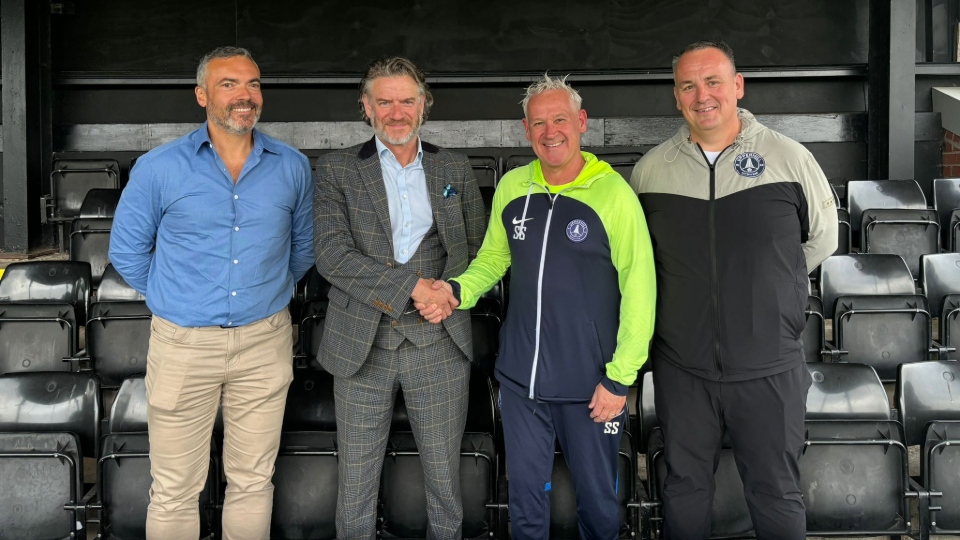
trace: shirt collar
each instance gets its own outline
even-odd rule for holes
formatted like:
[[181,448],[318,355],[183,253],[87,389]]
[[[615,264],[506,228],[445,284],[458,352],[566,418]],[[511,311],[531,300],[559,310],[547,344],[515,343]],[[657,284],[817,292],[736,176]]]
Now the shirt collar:
[[[265,150],[274,154],[279,154],[279,150],[274,141],[263,135],[255,128],[252,130],[253,136],[253,152],[258,155]],[[208,128],[208,121],[205,121],[201,127],[193,134],[193,146],[196,152],[207,143],[212,148],[212,141],[210,140]]]
[[[382,143],[379,137],[375,136],[374,138],[379,158],[382,160],[385,158],[390,157],[397,161],[391,150]],[[417,141],[417,152],[416,157],[412,163],[414,165],[420,165],[422,160],[423,152],[421,141],[418,136]]]

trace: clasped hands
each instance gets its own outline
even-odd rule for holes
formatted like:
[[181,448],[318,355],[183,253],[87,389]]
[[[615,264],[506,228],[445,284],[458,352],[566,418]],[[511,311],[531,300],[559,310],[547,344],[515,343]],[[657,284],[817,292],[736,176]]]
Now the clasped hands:
[[414,302],[414,307],[419,311],[421,316],[430,323],[438,324],[451,315],[453,311],[459,304],[453,294],[452,287],[444,281],[440,280],[423,279],[421,278],[416,285],[411,297]]

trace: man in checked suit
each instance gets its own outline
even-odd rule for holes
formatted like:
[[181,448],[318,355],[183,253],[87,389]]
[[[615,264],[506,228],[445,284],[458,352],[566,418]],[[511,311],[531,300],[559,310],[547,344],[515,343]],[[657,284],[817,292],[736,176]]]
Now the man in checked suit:
[[[459,481],[459,449],[465,422],[472,342],[469,312],[452,310],[459,304],[446,290],[433,291],[431,281],[461,274],[478,252],[486,224],[481,196],[467,158],[424,142],[417,136],[433,101],[422,72],[406,58],[382,58],[369,65],[361,83],[359,100],[364,120],[373,127],[375,137],[364,144],[324,155],[318,161],[314,209],[316,267],[331,284],[329,306],[319,355],[322,366],[334,375],[339,457],[339,486],[336,522],[338,539],[374,538],[377,495],[396,391],[402,387],[410,421],[424,467],[430,539],[461,538],[462,508]],[[427,323],[413,306],[414,301],[439,307],[447,317],[441,326]]]

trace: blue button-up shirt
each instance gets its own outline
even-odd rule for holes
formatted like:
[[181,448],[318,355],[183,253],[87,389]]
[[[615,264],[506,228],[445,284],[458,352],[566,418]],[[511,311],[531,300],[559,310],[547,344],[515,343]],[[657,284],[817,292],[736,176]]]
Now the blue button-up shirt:
[[111,233],[110,260],[127,283],[146,296],[148,306],[153,313],[182,326],[239,326],[270,316],[289,305],[294,285],[314,263],[313,247],[311,170],[307,158],[294,148],[253,130],[253,146],[236,183],[211,144],[205,122],[202,127],[175,141],[156,148],[138,159],[118,205]]
[[411,258],[418,248],[423,238],[433,224],[433,217],[422,160],[423,154],[422,148],[418,139],[418,151],[415,159],[403,168],[394,155],[379,139],[375,139],[388,201],[394,248],[394,258],[403,265]]

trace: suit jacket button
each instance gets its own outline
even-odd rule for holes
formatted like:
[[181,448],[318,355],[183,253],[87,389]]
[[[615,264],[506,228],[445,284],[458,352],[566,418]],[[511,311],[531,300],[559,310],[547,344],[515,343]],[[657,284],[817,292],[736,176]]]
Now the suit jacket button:
[[390,322],[392,326],[397,326],[398,322],[399,321],[394,320]]
[[422,271],[417,271],[417,276],[422,278]]
[[390,262],[389,262],[386,264],[387,266],[392,268],[393,266],[394,265]]

